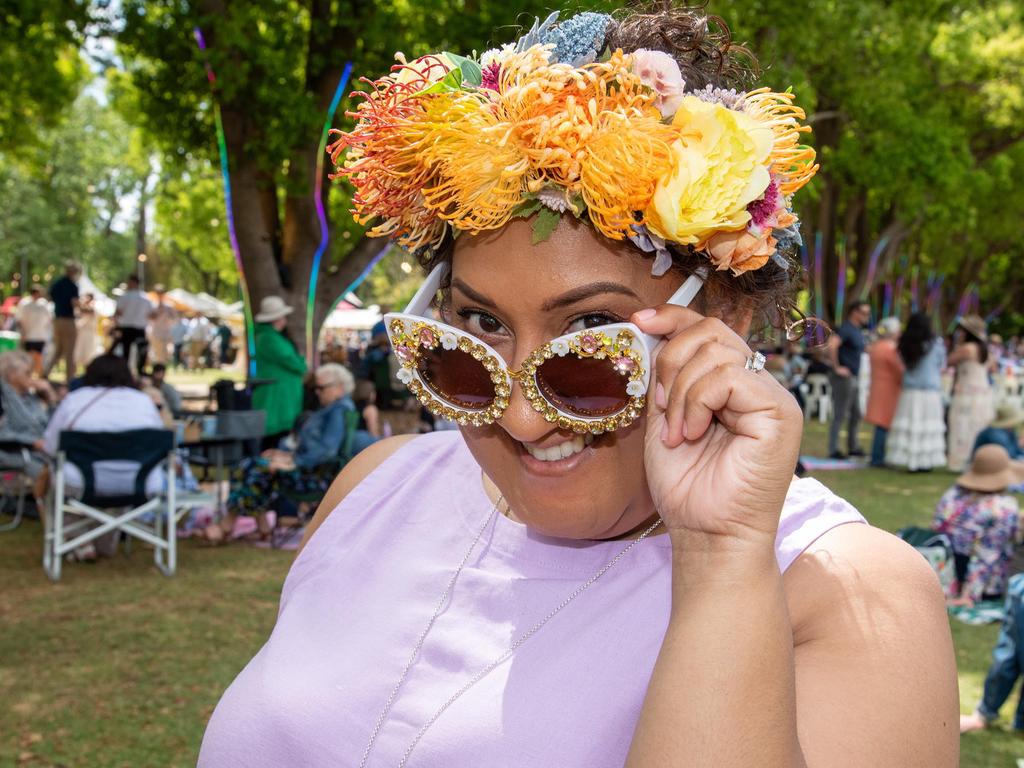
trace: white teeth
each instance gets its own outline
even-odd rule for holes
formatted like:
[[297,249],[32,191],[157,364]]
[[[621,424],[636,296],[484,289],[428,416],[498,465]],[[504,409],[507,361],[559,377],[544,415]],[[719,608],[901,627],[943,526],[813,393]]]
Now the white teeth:
[[577,436],[558,445],[541,449],[526,445],[525,447],[532,457],[541,461],[557,461],[568,457],[582,451],[584,447],[591,444],[594,438],[593,435],[587,434],[588,435]]

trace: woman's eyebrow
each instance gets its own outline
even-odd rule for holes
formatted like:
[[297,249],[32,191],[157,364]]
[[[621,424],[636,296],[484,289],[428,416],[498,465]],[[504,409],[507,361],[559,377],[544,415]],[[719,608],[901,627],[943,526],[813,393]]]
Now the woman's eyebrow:
[[[638,300],[641,299],[633,290],[624,285],[612,282],[597,282],[577,287],[557,297],[550,299],[543,303],[541,307],[541,311],[550,311],[574,304],[597,295],[613,293],[629,296]],[[492,308],[497,308],[496,302],[471,288],[462,281],[457,278],[451,282],[452,287],[458,290],[470,299],[482,305]]]
[[597,282],[577,287],[555,298],[546,301],[541,307],[542,311],[549,311],[571,305],[597,295],[612,293],[625,295],[639,300],[639,296],[631,289],[624,285],[612,282]]

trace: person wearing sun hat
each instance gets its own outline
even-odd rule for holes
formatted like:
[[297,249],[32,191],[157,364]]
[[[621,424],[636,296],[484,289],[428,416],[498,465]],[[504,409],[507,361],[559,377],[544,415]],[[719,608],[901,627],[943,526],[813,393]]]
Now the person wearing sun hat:
[[390,74],[366,81],[330,151],[367,235],[390,237],[422,265],[426,278],[405,309],[384,318],[400,381],[423,406],[458,429],[377,441],[347,464],[320,503],[284,587],[274,634],[228,689],[209,720],[198,768],[329,765],[425,768],[765,766],[844,764],[953,766],[957,755],[955,662],[944,601],[928,562],[812,479],[794,480],[804,414],[748,341],[766,326],[798,336],[796,296],[802,286],[794,196],[818,170],[803,112],[786,86],[753,88],[753,58],[703,6],[657,2],[605,14],[550,15],[517,40],[480,54],[439,51],[411,60],[400,54]]
[[1024,447],[1021,443],[1022,439],[1017,435],[1017,430],[1024,422],[1024,410],[1014,403],[1004,402],[997,407],[995,418],[990,425],[980,432],[975,442],[973,452],[977,451],[981,446],[989,444],[1001,445],[1007,452],[1012,460],[1016,461],[1024,459]]
[[986,324],[982,318],[975,314],[958,318],[953,347],[946,362],[956,370],[953,392],[948,414],[947,465],[953,471],[962,472],[968,462],[977,436],[993,419],[995,411],[994,391],[988,377],[988,363],[989,359]]
[[255,376],[260,379],[268,379],[272,382],[255,388],[253,395],[253,409],[266,411],[265,439],[266,447],[276,447],[276,443],[292,429],[302,407],[303,391],[302,381],[306,371],[306,362],[286,333],[287,319],[294,309],[277,296],[267,296],[262,299],[259,311],[255,316]]
[[1000,597],[1004,594],[1008,575],[1007,571],[1019,527],[1017,501],[1006,489],[1024,479],[1024,470],[1020,464],[1011,461],[1005,449],[998,445],[989,444],[978,449],[968,471],[961,475],[942,497],[936,507],[932,528],[950,537],[955,557],[957,576],[948,596],[953,604],[972,605],[984,598]]

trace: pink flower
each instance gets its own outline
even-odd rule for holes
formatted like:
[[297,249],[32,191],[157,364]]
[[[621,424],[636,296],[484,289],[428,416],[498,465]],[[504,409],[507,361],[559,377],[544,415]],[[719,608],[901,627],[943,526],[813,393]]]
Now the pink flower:
[[685,83],[677,63],[669,54],[659,51],[640,49],[632,53],[633,60],[632,67],[633,73],[639,76],[642,83],[654,90],[657,96],[655,104],[664,118],[670,117],[675,114],[683,98]]
[[482,80],[481,87],[495,91],[499,90],[501,63],[498,61],[494,61],[482,68]]

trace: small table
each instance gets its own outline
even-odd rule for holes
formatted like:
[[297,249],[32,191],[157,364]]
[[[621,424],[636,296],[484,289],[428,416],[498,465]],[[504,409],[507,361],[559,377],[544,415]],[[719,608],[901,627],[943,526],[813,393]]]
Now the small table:
[[242,443],[249,439],[230,435],[209,435],[201,437],[197,440],[190,440],[177,443],[177,448],[210,450],[215,455],[216,469],[215,479],[217,484],[216,497],[216,507],[215,520],[219,520],[226,511],[226,502],[221,489],[221,479],[224,468],[224,449],[230,445]]

